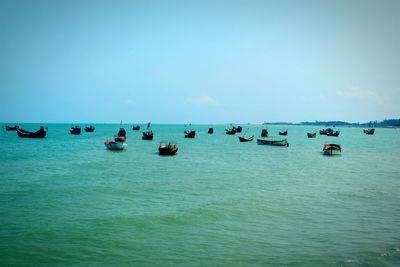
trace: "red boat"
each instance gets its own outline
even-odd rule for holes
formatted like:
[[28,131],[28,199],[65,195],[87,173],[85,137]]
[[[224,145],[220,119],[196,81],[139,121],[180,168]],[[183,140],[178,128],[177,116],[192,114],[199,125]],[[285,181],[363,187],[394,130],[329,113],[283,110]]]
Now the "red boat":
[[177,145],[169,142],[161,142],[159,148],[159,154],[162,155],[173,155],[177,153],[178,149]]
[[339,155],[341,152],[341,146],[338,144],[325,144],[323,148],[323,154],[326,155],[332,156],[333,155]]

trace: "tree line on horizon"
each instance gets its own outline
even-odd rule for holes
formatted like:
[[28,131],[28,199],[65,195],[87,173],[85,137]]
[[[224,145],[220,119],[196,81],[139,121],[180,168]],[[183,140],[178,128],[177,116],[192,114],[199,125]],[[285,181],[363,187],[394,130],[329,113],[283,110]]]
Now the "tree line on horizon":
[[376,120],[363,123],[354,123],[343,121],[319,121],[317,120],[313,122],[302,122],[298,123],[280,122],[266,122],[262,124],[277,125],[288,125],[286,124],[293,125],[318,126],[349,126],[370,127],[400,127],[400,119],[384,119],[386,120],[378,121]]

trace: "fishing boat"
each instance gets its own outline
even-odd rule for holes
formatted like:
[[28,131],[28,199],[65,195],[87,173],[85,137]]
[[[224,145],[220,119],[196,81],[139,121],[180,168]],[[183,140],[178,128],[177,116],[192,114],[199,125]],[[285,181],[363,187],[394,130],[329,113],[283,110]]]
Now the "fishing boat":
[[315,133],[307,133],[308,138],[315,138],[317,133],[318,132],[313,132]]
[[327,135],[329,133],[333,132],[333,129],[331,128],[327,128],[325,129],[321,129],[319,132],[320,135]]
[[261,137],[268,137],[268,130],[266,129],[262,129],[261,133]]
[[72,126],[70,130],[70,133],[73,135],[77,135],[81,134],[81,130],[80,126],[76,125],[77,126]]
[[253,141],[254,137],[254,135],[251,136],[247,138],[244,136],[240,136],[238,137],[240,142],[248,142]]
[[208,134],[213,134],[214,133],[214,129],[213,128],[209,128],[208,130]]
[[271,138],[265,139],[257,139],[257,144],[259,145],[263,145],[280,146],[286,146],[288,147],[289,145],[286,138],[285,139],[277,138],[269,137]]
[[332,131],[334,130],[327,132],[326,135],[329,136],[334,137],[338,137],[340,133],[340,131]]
[[154,135],[152,130],[150,130],[150,128],[151,122],[150,122],[147,124],[146,131],[142,132],[142,140],[153,140]]
[[91,126],[87,127],[84,128],[85,132],[94,132],[95,128],[94,126],[90,125]]
[[177,153],[178,149],[177,145],[174,143],[163,141],[161,141],[159,147],[159,154],[162,155],[173,155]]
[[26,138],[43,138],[46,136],[47,132],[47,127],[41,126],[39,130],[35,132],[32,132],[24,130],[18,127],[17,128],[16,130],[19,137]]
[[14,125],[16,126],[10,127],[12,126],[5,126],[5,130],[8,131],[16,131],[18,127],[19,126]]
[[232,123],[229,128],[226,128],[226,134],[229,135],[235,135],[237,131],[237,129]]
[[186,138],[195,138],[196,132],[197,131],[184,131],[185,137]]
[[375,131],[375,129],[374,128],[370,128],[368,129],[364,129],[363,132],[367,135],[373,135]]
[[325,144],[322,151],[323,155],[327,155],[331,156],[333,155],[337,155],[341,154],[341,146],[338,144]]
[[287,130],[285,131],[281,131],[283,132],[279,131],[279,135],[286,136],[288,132]]
[[126,131],[124,128],[120,128],[117,134],[118,135],[114,137],[114,140],[108,140],[104,142],[105,145],[107,149],[112,150],[123,150],[127,147],[126,140]]
[[137,131],[140,130],[140,125],[134,125],[132,128],[133,131]]
[[243,127],[240,126],[236,127],[236,131],[237,133],[241,133],[242,132],[242,128]]

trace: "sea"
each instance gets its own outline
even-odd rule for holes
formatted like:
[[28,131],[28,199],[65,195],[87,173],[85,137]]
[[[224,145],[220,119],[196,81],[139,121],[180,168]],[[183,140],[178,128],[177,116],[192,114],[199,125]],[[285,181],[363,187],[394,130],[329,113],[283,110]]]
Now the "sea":
[[[307,132],[315,132],[322,128],[310,126],[267,126],[270,135],[277,135],[279,131],[288,130],[289,147],[259,146],[256,141],[264,125],[241,125],[246,136],[255,135],[254,142],[240,143],[237,135],[230,136],[225,134],[226,125],[179,125],[155,124],[150,127],[154,133],[154,141],[141,141],[141,131],[132,131],[132,124],[122,124],[127,130],[127,149],[123,151],[108,151],[103,142],[113,137],[120,128],[120,124],[95,124],[95,133],[69,134],[70,124],[48,124],[48,133],[45,139],[18,138],[15,131],[6,131],[1,123],[0,138],[0,266],[394,266],[400,266],[400,129],[377,128],[373,136],[364,135],[361,128],[340,128],[340,137],[320,136],[307,139]],[[175,156],[158,156],[158,145],[163,140],[177,143],[179,151]],[[321,152],[325,143],[339,143],[343,148],[340,156],[323,156]],[[183,131],[189,129],[197,131],[195,139],[185,139]],[[19,124],[26,130],[36,131],[41,124]],[[208,127],[214,127],[214,134],[207,134]]]

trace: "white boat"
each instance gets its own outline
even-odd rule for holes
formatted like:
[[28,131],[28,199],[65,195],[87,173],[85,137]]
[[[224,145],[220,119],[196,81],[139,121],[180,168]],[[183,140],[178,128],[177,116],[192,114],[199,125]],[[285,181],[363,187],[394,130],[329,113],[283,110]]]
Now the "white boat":
[[124,150],[127,146],[128,145],[124,142],[118,141],[113,141],[107,140],[109,141],[105,141],[104,143],[107,149],[112,150]]
[[289,146],[287,139],[271,138],[267,138],[269,139],[257,139],[257,144],[260,145],[264,145],[281,146]]
[[333,155],[337,155],[341,154],[341,146],[338,144],[325,144],[323,148],[323,155],[327,155],[331,156]]

